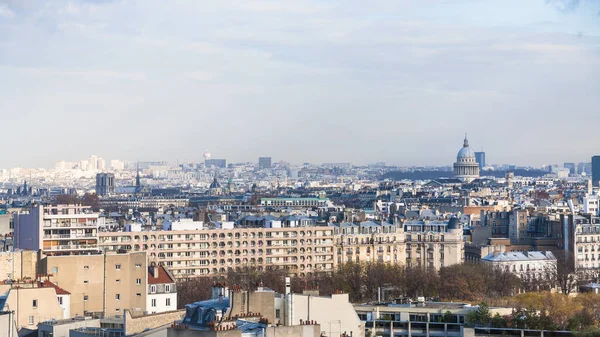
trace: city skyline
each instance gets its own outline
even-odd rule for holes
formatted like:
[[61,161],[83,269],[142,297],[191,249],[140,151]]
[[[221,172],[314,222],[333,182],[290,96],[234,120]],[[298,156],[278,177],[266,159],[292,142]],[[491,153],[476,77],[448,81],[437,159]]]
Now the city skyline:
[[242,162],[255,160],[263,155],[292,162],[349,162],[364,164],[384,161],[390,165],[445,166],[453,163],[464,132],[468,132],[474,150],[485,149],[488,162],[538,166],[551,163],[588,161],[598,150],[600,116],[597,112],[600,70],[600,38],[599,1],[473,1],[373,2],[367,7],[364,3],[240,1],[205,3],[184,0],[172,3],[124,1],[55,1],[39,7],[32,1],[2,0],[0,6],[0,109],[3,113],[4,136],[20,146],[5,147],[0,167],[52,167],[57,159],[73,160],[91,153],[132,161],[143,158],[185,162],[200,161],[207,147],[218,157]]

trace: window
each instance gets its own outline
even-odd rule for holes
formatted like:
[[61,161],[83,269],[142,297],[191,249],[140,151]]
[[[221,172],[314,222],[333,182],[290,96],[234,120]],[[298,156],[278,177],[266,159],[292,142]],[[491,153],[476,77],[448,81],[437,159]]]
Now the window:
[[54,267],[53,266],[52,271],[53,274],[57,274],[58,272],[58,267]]
[[156,299],[152,299],[151,301],[151,305],[152,307],[156,307]]
[[60,296],[59,295],[58,300],[59,305],[63,305],[63,298],[64,297]]
[[170,298],[166,298],[166,305],[168,308],[171,304],[171,299]]
[[29,322],[28,320],[29,325],[34,325],[34,316],[29,316]]
[[83,298],[84,301],[88,301],[88,295],[84,295]]
[[136,266],[135,264],[136,268],[141,268],[142,266],[142,264],[136,264]]
[[141,297],[141,293],[136,293],[137,298],[138,297]]
[[33,308],[37,308],[38,304],[38,300],[36,299],[35,299],[31,302],[33,302],[32,304]]
[[121,270],[121,265],[120,264],[116,264],[115,266],[116,270]]
[[166,286],[165,284],[165,292],[169,293],[171,291],[170,288],[171,290],[171,285],[167,284]]
[[137,285],[141,285],[142,283],[142,281],[139,277],[137,280],[136,278],[136,283]]
[[115,300],[119,301],[120,299],[120,294],[116,294],[115,296]]
[[153,284],[150,288],[150,292],[152,293],[156,293],[156,286],[154,285]]
[[85,265],[84,268],[84,270],[88,270],[89,268],[89,266]]
[[120,283],[120,279],[116,279],[116,283]]
[[88,280],[84,280],[83,282],[84,284],[88,284],[89,283]]
[[281,318],[280,315],[281,317],[280,313],[280,309],[276,309],[275,312],[275,317],[276,319],[280,319]]
[[120,312],[120,308],[116,308],[115,310],[116,312]]

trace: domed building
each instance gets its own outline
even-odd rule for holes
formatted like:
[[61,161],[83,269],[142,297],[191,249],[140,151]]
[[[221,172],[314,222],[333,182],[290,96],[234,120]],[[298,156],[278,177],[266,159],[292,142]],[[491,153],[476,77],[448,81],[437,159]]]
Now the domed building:
[[458,153],[456,163],[454,163],[454,174],[456,178],[464,182],[468,183],[480,177],[479,166],[476,160],[475,152],[470,148],[467,136],[465,135],[463,147]]

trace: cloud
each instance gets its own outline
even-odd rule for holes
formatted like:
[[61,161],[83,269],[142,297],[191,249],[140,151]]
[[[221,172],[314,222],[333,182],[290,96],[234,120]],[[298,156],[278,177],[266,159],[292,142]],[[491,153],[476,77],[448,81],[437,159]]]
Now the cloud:
[[15,17],[15,13],[5,4],[0,4],[0,17],[11,18]]
[[146,78],[145,74],[140,72],[123,72],[108,70],[83,70],[61,69],[45,67],[24,67],[4,66],[0,66],[0,70],[2,69],[32,76],[73,76],[86,77],[107,78],[127,80],[142,80]]

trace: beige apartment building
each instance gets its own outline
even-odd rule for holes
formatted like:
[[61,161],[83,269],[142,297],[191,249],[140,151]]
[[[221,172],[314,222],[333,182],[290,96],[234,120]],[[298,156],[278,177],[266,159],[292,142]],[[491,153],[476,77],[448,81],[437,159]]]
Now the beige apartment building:
[[338,265],[350,262],[384,263],[382,262],[398,264],[404,263],[405,257],[405,236],[402,229],[392,224],[379,224],[372,222],[363,222],[359,224],[351,223],[344,223],[335,226],[335,241],[336,249],[335,260]]
[[275,266],[285,269],[291,274],[303,276],[320,271],[332,271],[334,267],[334,227],[293,227],[289,228],[249,228],[157,231],[123,232],[99,232],[101,250],[112,251],[147,251],[149,261],[163,264],[178,278],[214,275],[225,272],[230,268],[253,267],[262,270]]
[[0,308],[0,311],[14,311],[14,320],[18,329],[24,328],[35,329],[38,323],[52,319],[64,319],[65,311],[61,307],[57,293],[57,288],[50,286],[44,286],[43,283],[34,282],[32,283],[23,283],[15,284],[6,294],[5,302],[0,300],[0,303],[4,302],[4,308]]
[[108,315],[121,315],[125,309],[135,312],[145,312],[146,305],[148,272],[146,252],[140,252],[124,253],[108,252],[104,254],[78,255],[47,256],[42,258],[39,264],[40,273],[48,275],[52,282],[71,293],[70,304],[70,312],[72,317],[76,315],[82,316],[86,313],[104,313]]
[[448,221],[441,222],[425,220],[413,221],[409,221],[404,224],[404,231],[406,239],[406,248],[405,265],[410,266],[426,268],[432,268],[439,270],[440,268],[464,262],[464,253],[463,230],[457,218],[453,217]]

